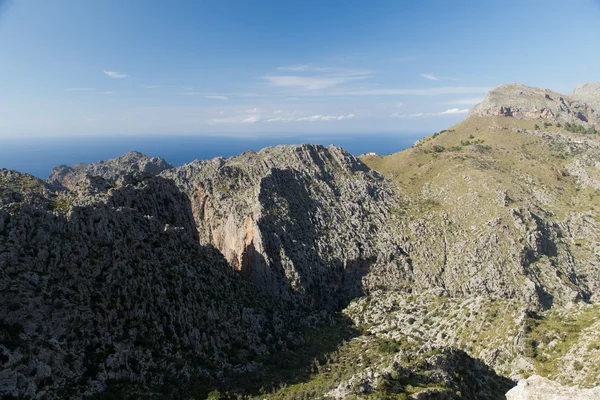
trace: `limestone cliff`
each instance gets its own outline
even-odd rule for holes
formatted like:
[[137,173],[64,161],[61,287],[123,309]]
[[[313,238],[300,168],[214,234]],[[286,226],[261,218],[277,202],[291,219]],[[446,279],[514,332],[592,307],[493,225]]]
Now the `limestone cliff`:
[[276,304],[262,300],[261,295],[241,280],[218,251],[210,246],[201,246],[188,198],[170,181],[159,177],[129,176],[110,183],[99,177],[85,177],[68,193],[52,191],[48,185],[32,176],[0,170],[0,395],[35,398],[73,398],[107,389],[107,385],[124,385],[120,393],[125,394],[128,384],[143,388],[142,392],[177,379],[181,388],[192,378],[198,388],[218,382],[226,371],[244,371],[252,367],[251,359],[285,347],[284,339],[291,343],[298,338],[286,330]]
[[339,147],[300,146],[279,146],[230,158],[196,162],[164,172],[160,175],[172,179],[189,195],[201,242],[214,245],[241,275],[269,293],[286,299],[303,298],[312,303],[334,307],[375,287],[398,287],[411,277],[410,265],[403,249],[392,240],[387,228],[391,210],[396,202],[390,182]]
[[600,111],[598,111],[598,99],[589,94],[598,92],[592,87],[582,86],[575,90],[572,97],[545,89],[533,88],[517,83],[513,84],[501,85],[491,90],[482,102],[477,105],[470,111],[470,115],[483,116],[501,116],[528,119],[539,119],[557,122],[600,126]]

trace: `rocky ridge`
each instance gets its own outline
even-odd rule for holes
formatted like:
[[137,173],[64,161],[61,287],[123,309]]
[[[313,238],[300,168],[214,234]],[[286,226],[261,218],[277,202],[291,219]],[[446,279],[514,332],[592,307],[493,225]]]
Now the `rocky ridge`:
[[[277,354],[282,365],[309,347],[295,322],[316,310],[307,325],[319,320],[332,322],[320,308],[339,309],[351,302],[343,312],[361,332],[348,342],[330,343],[328,349],[341,348],[343,360],[314,358],[312,366],[295,365],[289,376],[302,376],[307,369],[314,372],[302,382],[286,377],[291,386],[272,391],[274,398],[353,397],[409,395],[413,398],[442,398],[492,398],[512,384],[495,374],[518,379],[537,372],[569,384],[592,385],[600,372],[589,363],[598,355],[596,307],[573,308],[574,304],[597,301],[600,279],[598,165],[600,142],[590,128],[597,123],[592,87],[577,88],[572,98],[520,85],[506,85],[493,90],[465,122],[423,140],[407,151],[386,157],[365,154],[360,161],[340,148],[306,145],[274,147],[229,158],[197,161],[178,168],[135,152],[91,166],[58,167],[47,182],[4,169],[0,175],[0,323],[0,387],[7,395],[76,397],[122,387],[137,387],[132,393],[153,393],[150,382],[173,389],[171,384],[210,387],[231,376],[258,376],[270,354]],[[492,392],[477,386],[477,375],[496,383]],[[478,370],[466,380],[459,375]],[[286,368],[266,369],[275,375]]]
[[534,119],[538,118],[556,122],[571,123],[600,126],[600,109],[598,99],[597,83],[580,86],[575,91],[571,97],[545,89],[533,88],[517,83],[513,84],[501,85],[491,90],[482,102],[477,105],[470,111],[470,115],[485,116],[501,116],[528,119]]
[[340,148],[309,145],[267,147],[257,153],[248,152],[236,157],[195,162],[163,172],[161,176],[172,179],[189,195],[201,242],[214,245],[241,275],[269,293],[285,299],[305,299],[311,303],[333,307],[376,287],[398,287],[411,278],[410,264],[403,249],[391,238],[387,225],[395,199],[391,185],[378,173],[370,170],[360,161]]
[[1,170],[0,178],[0,395],[33,398],[74,398],[117,387],[122,395],[132,387],[143,392],[178,381],[199,380],[198,388],[220,382],[225,375],[254,369],[252,358],[284,349],[287,345],[302,341],[301,337],[288,330],[290,325],[275,302],[263,299],[259,292],[242,281],[215,248],[200,245],[188,198],[171,181],[158,177],[128,175],[110,183],[99,176],[82,178],[70,192],[52,192],[48,185],[32,176]]
[[150,157],[136,151],[131,151],[117,158],[88,165],[84,164],[78,164],[71,166],[61,165],[53,169],[50,176],[47,180],[51,185],[73,189],[79,180],[83,179],[86,175],[93,176],[98,176],[110,181],[116,181],[119,177],[137,173],[145,173],[151,175],[156,175],[165,170],[172,168],[162,157]]

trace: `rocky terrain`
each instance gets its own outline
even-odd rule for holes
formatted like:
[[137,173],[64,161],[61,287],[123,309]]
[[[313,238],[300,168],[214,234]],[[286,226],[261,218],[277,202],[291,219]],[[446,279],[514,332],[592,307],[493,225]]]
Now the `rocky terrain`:
[[598,99],[598,84],[588,84],[577,87],[572,96],[563,95],[549,90],[529,87],[518,83],[498,86],[490,91],[482,102],[475,106],[471,111],[470,115],[487,116],[502,116],[523,119],[534,119],[549,120],[553,122],[600,125],[600,115]]
[[[162,159],[134,152],[94,164],[56,167],[47,181],[6,169],[0,172],[0,396],[35,398],[135,397],[312,399],[319,398],[502,399],[509,388],[521,398],[536,387],[560,393],[559,383],[591,389],[600,382],[600,298],[600,200],[598,83],[579,86],[570,96],[517,84],[495,87],[463,123],[418,141],[413,148],[389,156],[363,155],[360,160],[338,147],[310,145],[278,146],[225,159],[201,160],[175,168]],[[551,381],[524,379],[537,373]]]
[[273,301],[266,302],[257,291],[243,282],[215,248],[200,245],[188,198],[171,181],[158,177],[129,175],[111,183],[99,177],[85,177],[68,194],[52,192],[45,183],[31,176],[4,170],[0,173],[0,322],[0,394],[38,398],[65,398],[89,394],[106,389],[107,385],[138,386],[148,390],[182,379],[198,379],[206,384],[219,382],[225,373],[252,369],[253,358],[281,350],[301,338],[287,330],[284,316]]

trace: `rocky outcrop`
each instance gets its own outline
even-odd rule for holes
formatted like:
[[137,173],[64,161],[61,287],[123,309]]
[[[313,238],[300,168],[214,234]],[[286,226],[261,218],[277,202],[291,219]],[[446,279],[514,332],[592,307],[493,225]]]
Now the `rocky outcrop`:
[[592,83],[587,83],[580,85],[575,88],[571,97],[576,100],[580,102],[585,103],[592,107],[596,112],[600,112],[600,82],[596,82]]
[[581,389],[574,387],[566,387],[537,375],[533,375],[527,379],[519,381],[518,385],[506,393],[506,400],[531,400],[535,399],[554,400],[595,400],[600,398],[600,387],[592,389]]
[[402,248],[392,240],[387,225],[395,199],[391,184],[379,174],[370,170],[356,158],[338,147],[300,146],[279,146],[230,158],[196,162],[164,172],[160,175],[172,179],[189,195],[201,242],[214,245],[241,275],[269,293],[285,299],[304,299],[311,303],[334,307],[375,287],[400,287],[402,282],[410,279],[410,264]]
[[596,87],[582,86],[575,91],[572,97],[554,92],[547,89],[532,88],[518,83],[501,85],[491,90],[482,102],[477,105],[470,111],[470,115],[485,116],[502,116],[523,119],[543,119],[556,122],[600,126],[600,111],[597,111],[597,92]]
[[131,151],[119,157],[112,159],[88,165],[82,164],[78,164],[71,166],[61,165],[53,169],[50,176],[47,181],[52,185],[73,189],[77,182],[87,175],[101,177],[110,181],[116,181],[119,177],[135,173],[145,173],[151,175],[155,175],[165,170],[172,168],[162,157],[150,157],[135,151]]
[[119,394],[127,393],[127,386],[138,387],[143,392],[156,385],[166,385],[175,378],[181,388],[193,379],[196,389],[221,381],[225,372],[246,371],[253,368],[252,358],[280,349],[300,339],[286,328],[285,319],[272,299],[268,302],[233,271],[219,252],[211,246],[201,246],[188,198],[169,180],[160,177],[132,176],[109,182],[100,177],[86,177],[79,181],[75,190],[68,192],[52,192],[45,183],[27,175],[2,170],[0,181],[0,395],[33,398],[74,398],[104,390],[119,383]]

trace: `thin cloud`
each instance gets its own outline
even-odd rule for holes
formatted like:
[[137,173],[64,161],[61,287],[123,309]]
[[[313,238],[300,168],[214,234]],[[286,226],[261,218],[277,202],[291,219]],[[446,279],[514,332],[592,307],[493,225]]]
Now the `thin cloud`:
[[448,115],[463,114],[467,114],[469,111],[469,109],[465,109],[453,108],[442,112],[438,115]]
[[228,100],[229,98],[227,96],[219,95],[204,95],[206,96],[202,96],[206,99],[224,100]]
[[441,103],[439,104],[459,105],[474,105],[479,103],[483,101],[485,99],[482,97],[479,97],[475,98],[469,98],[453,100],[448,102]]
[[444,111],[436,113],[427,113],[419,112],[421,113],[403,114],[393,113],[391,117],[400,118],[423,117],[454,115],[468,114],[469,109],[451,108],[453,109],[448,109]]
[[242,123],[255,123],[259,121],[261,119],[259,115],[251,115],[242,120]]
[[415,89],[372,89],[353,91],[325,93],[328,95],[375,95],[404,95],[429,96],[455,94],[465,94],[486,93],[492,88],[487,87],[471,87],[459,86],[457,87],[444,87]]
[[83,87],[79,88],[73,88],[65,89],[68,91],[92,91],[96,90],[96,88],[92,88]]
[[155,89],[159,87],[160,86],[146,85],[142,85],[143,88],[148,89]]
[[107,95],[112,95],[116,93],[117,92],[111,91],[102,91],[104,92],[100,92],[100,94]]
[[350,82],[372,78],[372,71],[363,69],[340,68],[332,67],[324,67],[308,65],[294,65],[292,66],[286,66],[278,67],[277,71],[295,72],[298,74],[288,75],[267,75],[262,78],[267,81],[270,86],[294,88],[308,91],[323,90]]
[[255,107],[255,108],[248,110],[244,111],[247,113],[257,113],[261,111],[259,109]]
[[308,122],[315,121],[334,121],[332,120],[340,121],[346,119],[350,119],[356,116],[353,114],[349,114],[345,115],[317,115],[301,117],[281,117],[281,116],[268,119],[267,122],[297,122],[310,121]]
[[461,79],[449,77],[439,76],[429,73],[421,73],[420,76],[428,80],[435,81],[444,80],[457,81]]
[[289,76],[265,76],[264,79],[272,86],[297,88],[310,91],[327,89],[336,86],[349,82],[368,78],[366,77],[324,76]]
[[128,77],[129,75],[113,71],[108,71],[104,70],[103,72],[108,76],[114,79],[122,79]]
[[396,57],[391,59],[391,61],[400,63],[405,62],[414,61],[418,59],[420,57],[416,56],[403,56],[399,57]]

